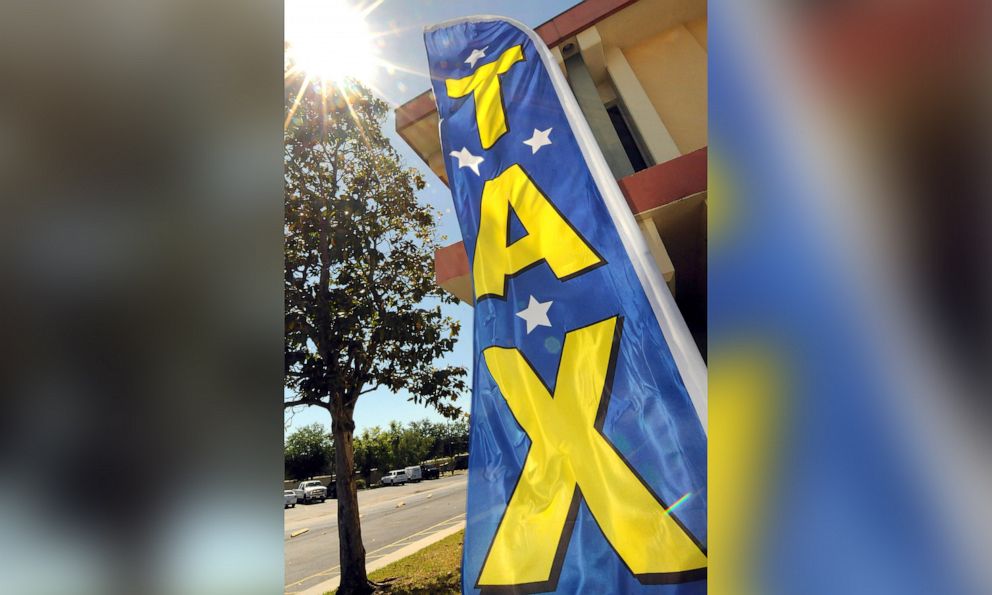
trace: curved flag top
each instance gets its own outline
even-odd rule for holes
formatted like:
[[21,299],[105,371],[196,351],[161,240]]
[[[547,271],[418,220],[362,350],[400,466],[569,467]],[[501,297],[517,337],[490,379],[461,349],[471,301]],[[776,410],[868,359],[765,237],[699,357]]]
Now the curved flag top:
[[467,518],[462,577],[464,592],[631,592],[704,593],[706,589],[706,369],[560,70],[540,38],[521,24],[499,17],[472,17],[428,28],[425,37],[449,181],[471,268],[475,305],[473,384]]

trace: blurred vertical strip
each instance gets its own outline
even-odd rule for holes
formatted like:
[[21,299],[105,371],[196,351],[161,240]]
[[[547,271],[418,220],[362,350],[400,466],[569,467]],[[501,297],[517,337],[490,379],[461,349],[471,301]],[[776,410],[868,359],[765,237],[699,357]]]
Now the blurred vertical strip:
[[282,589],[281,443],[282,439],[282,3],[100,0],[82,3],[16,0],[5,4],[0,26],[0,175],[3,182],[0,257],[4,271],[0,314],[5,342],[0,357],[4,383],[0,408],[0,593],[134,594],[275,593]]
[[990,3],[970,0],[887,2],[875,0],[837,3],[710,2],[710,400],[710,587],[716,594],[992,593],[992,567],[986,560],[992,533],[991,433],[992,393],[992,177],[992,63]]

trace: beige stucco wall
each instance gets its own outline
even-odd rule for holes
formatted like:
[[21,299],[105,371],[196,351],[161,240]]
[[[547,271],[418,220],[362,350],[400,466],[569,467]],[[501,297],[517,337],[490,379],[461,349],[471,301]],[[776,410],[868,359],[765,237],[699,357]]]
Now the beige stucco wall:
[[700,18],[685,23],[686,27],[703,49],[706,50],[708,46],[707,43],[708,35],[707,18]]
[[700,19],[689,24],[677,26],[623,49],[623,53],[682,155],[707,146],[707,55],[705,47],[706,33],[705,19]]

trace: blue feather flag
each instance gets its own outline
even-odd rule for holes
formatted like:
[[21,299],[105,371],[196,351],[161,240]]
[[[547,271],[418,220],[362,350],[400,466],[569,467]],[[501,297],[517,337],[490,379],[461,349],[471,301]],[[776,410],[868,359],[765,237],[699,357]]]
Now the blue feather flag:
[[707,565],[706,368],[627,205],[551,52],[531,29],[501,17],[471,17],[427,28],[425,40],[440,121],[440,136],[455,207],[470,264],[475,306],[467,523],[463,559],[463,592],[634,592],[705,593]]

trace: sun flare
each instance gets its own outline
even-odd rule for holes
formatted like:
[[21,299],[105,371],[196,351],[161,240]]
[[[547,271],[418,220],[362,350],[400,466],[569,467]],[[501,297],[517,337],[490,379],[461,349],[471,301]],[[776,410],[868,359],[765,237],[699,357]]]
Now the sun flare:
[[378,61],[372,35],[364,18],[370,9],[361,10],[344,0],[285,0],[285,28],[286,54],[294,69],[303,71],[310,76],[332,82],[341,83],[350,78],[369,83],[374,78]]

